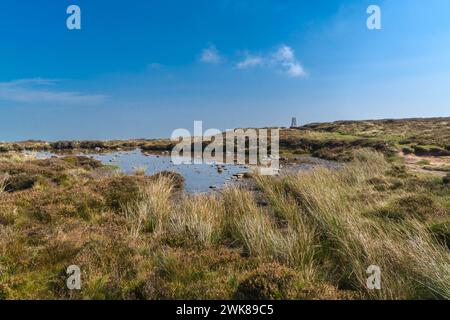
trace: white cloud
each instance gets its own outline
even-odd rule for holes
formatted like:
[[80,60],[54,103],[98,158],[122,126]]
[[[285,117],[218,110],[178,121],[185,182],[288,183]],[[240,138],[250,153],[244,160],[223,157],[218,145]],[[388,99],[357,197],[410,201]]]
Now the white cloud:
[[106,97],[102,95],[86,95],[78,92],[72,91],[49,90],[48,87],[54,85],[59,82],[58,80],[37,78],[33,78],[31,79],[22,79],[6,82],[0,82],[0,100],[24,103],[51,102],[75,104],[95,104],[103,101]]
[[210,46],[204,49],[203,50],[200,57],[200,61],[206,63],[212,64],[216,64],[220,62],[221,61],[221,57],[219,52],[215,46],[214,45],[210,45]]
[[276,51],[273,55],[273,60],[272,62],[274,66],[282,72],[286,74],[291,77],[304,77],[308,75],[299,61],[298,61],[292,48],[285,45],[281,45]]
[[239,69],[248,69],[254,67],[260,67],[258,66],[269,68],[277,71],[290,77],[306,77],[307,74],[300,62],[296,58],[294,50],[290,47],[286,45],[282,45],[276,49],[268,54],[263,56],[257,56],[247,53],[244,59],[236,63],[236,67]]
[[303,68],[299,63],[288,63],[283,66],[286,68],[286,74],[292,77],[303,77],[307,76],[307,74]]
[[239,69],[245,69],[253,67],[260,66],[264,64],[264,60],[262,57],[256,56],[252,56],[247,54],[246,58],[243,60],[237,63],[236,66]]
[[291,47],[284,45],[283,45],[279,47],[275,53],[274,56],[277,61],[293,61],[296,59],[295,56],[294,52]]

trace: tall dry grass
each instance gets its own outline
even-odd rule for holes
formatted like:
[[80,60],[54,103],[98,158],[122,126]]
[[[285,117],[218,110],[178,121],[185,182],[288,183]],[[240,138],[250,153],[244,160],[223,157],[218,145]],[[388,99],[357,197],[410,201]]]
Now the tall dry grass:
[[[450,253],[435,241],[421,222],[410,220],[399,223],[379,220],[363,215],[371,206],[377,206],[377,198],[367,201],[367,184],[369,179],[383,175],[388,165],[381,154],[364,151],[356,155],[357,159],[340,170],[334,171],[325,169],[315,170],[314,172],[283,178],[286,191],[295,198],[301,209],[298,213],[308,217],[307,221],[314,224],[320,236],[325,258],[332,261],[333,267],[337,269],[337,281],[343,281],[372,298],[397,299],[424,297],[450,298]],[[365,270],[371,265],[377,265],[382,269],[383,290],[368,290],[366,285],[368,276]]]
[[21,152],[16,152],[12,151],[14,152],[9,152],[0,154],[0,161],[4,163],[21,163],[34,160],[36,159],[36,153],[34,152],[23,153]]
[[141,188],[140,193],[137,199],[125,205],[123,209],[123,213],[130,223],[130,237],[137,238],[144,231],[149,231],[157,233],[162,232],[169,219],[172,206],[170,199],[172,190],[174,185],[172,179],[162,176],[154,181],[146,183],[144,187]]
[[309,223],[307,216],[301,214],[299,206],[293,197],[284,190],[283,181],[273,179],[266,176],[260,176],[255,178],[259,187],[268,201],[273,215],[279,221],[280,229],[284,231],[279,239],[284,245],[275,246],[280,252],[276,255],[283,256],[283,249],[288,243],[291,250],[284,252],[286,256],[283,260],[288,261],[289,265],[299,270],[304,278],[308,280],[312,280],[316,277],[315,273],[315,260],[317,252],[318,241],[316,228],[314,224]]
[[170,178],[163,176],[159,176],[156,180],[149,182],[141,188],[139,197],[134,201],[124,207],[123,212],[130,222],[130,234],[133,238],[137,238],[144,232],[149,232],[153,234],[175,236],[187,242],[204,246],[212,245],[218,241],[220,230],[220,224],[223,214],[223,207],[222,203],[218,197],[214,195],[201,195],[180,197],[175,201],[171,200],[172,192],[175,182]]
[[[217,194],[188,196],[179,197],[176,201],[171,200],[172,180],[162,177],[146,186],[139,200],[125,208],[124,212],[131,222],[131,236],[136,237],[146,231],[182,238],[184,243],[199,245],[205,247],[222,244],[234,247],[241,247],[245,255],[259,259],[263,262],[275,261],[296,269],[303,281],[311,283],[330,282],[338,287],[356,290],[362,297],[381,299],[450,298],[450,252],[434,239],[423,222],[412,219],[392,221],[368,215],[371,210],[378,207],[385,199],[374,191],[369,182],[375,178],[383,178],[389,166],[381,153],[362,151],[355,154],[355,160],[338,170],[318,169],[311,172],[274,178],[266,177],[256,177],[259,194],[242,188],[228,188]],[[382,290],[368,290],[366,268],[376,264],[381,270]],[[263,206],[259,205],[256,197],[263,197],[269,205]]]
[[220,238],[220,224],[224,214],[224,208],[222,202],[217,195],[196,195],[185,197],[183,200],[172,212],[169,222],[168,228],[168,232],[183,237],[193,243],[204,247],[212,245],[218,242]]
[[[259,207],[256,202],[253,194],[249,191],[238,188],[231,188],[224,191],[223,195],[225,207],[225,214],[222,224],[222,233],[225,238],[231,239],[233,243],[242,245],[245,251],[248,255],[271,261],[277,261],[293,267],[299,270],[301,276],[305,281],[310,280],[314,277],[314,244],[312,240],[315,234],[310,230],[304,229],[299,225],[280,226],[275,215],[269,210]],[[284,204],[286,208],[294,203]],[[294,210],[292,207],[288,210]]]
[[6,175],[0,175],[0,196],[2,196],[6,189],[8,180],[8,175],[4,174]]

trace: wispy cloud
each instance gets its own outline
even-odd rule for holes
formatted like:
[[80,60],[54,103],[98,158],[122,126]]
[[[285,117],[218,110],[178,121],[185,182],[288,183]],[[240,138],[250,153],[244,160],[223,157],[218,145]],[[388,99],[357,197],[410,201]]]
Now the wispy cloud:
[[263,56],[259,56],[253,55],[246,53],[244,59],[236,63],[236,67],[239,69],[247,69],[255,67],[262,67],[271,68],[286,75],[290,77],[303,77],[308,76],[302,65],[298,60],[295,55],[294,50],[290,47],[286,45],[281,45],[273,51]]
[[247,53],[245,58],[241,61],[236,64],[236,67],[239,69],[245,69],[262,65],[264,64],[264,58],[263,58],[259,56],[254,56],[250,55]]
[[33,78],[29,79],[20,79],[7,82],[0,82],[0,100],[25,103],[47,102],[73,104],[95,104],[105,100],[106,96],[102,95],[89,95],[74,91],[66,91],[53,89],[55,85],[60,82],[59,80],[38,78]]
[[213,45],[209,45],[207,48],[203,49],[203,50],[200,57],[200,61],[204,63],[215,64],[216,64],[220,63],[222,59],[220,54],[216,47]]

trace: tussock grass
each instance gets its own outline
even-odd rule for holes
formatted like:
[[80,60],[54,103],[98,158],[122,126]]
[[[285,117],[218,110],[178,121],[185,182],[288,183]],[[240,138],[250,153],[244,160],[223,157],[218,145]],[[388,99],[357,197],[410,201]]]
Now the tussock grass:
[[8,179],[8,175],[1,175],[0,178],[0,196],[5,192],[7,184]]
[[219,241],[220,233],[220,223],[224,216],[224,209],[221,200],[215,195],[198,195],[184,198],[179,207],[174,209],[170,218],[168,228],[170,233],[176,235],[180,238],[205,247],[215,244]]
[[146,172],[147,168],[146,166],[137,166],[139,167],[134,167],[133,170],[133,174],[140,176],[144,176]]
[[140,194],[136,200],[124,205],[123,213],[130,223],[130,236],[134,238],[138,237],[141,232],[144,231],[159,233],[163,231],[165,226],[168,222],[171,208],[170,198],[173,187],[173,183],[172,179],[161,176],[154,181],[146,183],[140,190]]
[[258,207],[251,192],[237,188],[233,188],[225,191],[223,194],[225,205],[225,214],[222,226],[222,234],[234,244],[242,245],[245,253],[251,256],[259,257],[263,259],[276,260],[291,264],[296,264],[302,259],[300,247],[301,243],[297,233],[293,232],[289,227],[284,230],[278,228],[273,217],[269,215],[269,212]]
[[[273,178],[260,176],[255,179],[268,201],[275,217],[280,220],[281,225],[284,226],[284,231],[278,239],[278,244],[274,247],[279,249],[278,256],[285,256],[283,260],[288,261],[289,265],[296,267],[301,271],[304,278],[310,280],[315,278],[315,259],[317,252],[318,241],[316,227],[308,221],[308,217],[301,214],[300,209],[293,196],[287,193],[284,189],[284,182],[272,179]],[[282,248],[289,248],[287,251]]]
[[[394,299],[425,297],[450,298],[449,284],[450,255],[426,230],[425,225],[416,220],[405,221],[401,224],[373,219],[362,214],[371,206],[376,206],[377,199],[370,201],[358,200],[358,195],[366,191],[368,179],[381,175],[387,166],[382,156],[376,153],[363,152],[355,156],[356,160],[338,172],[322,169],[310,173],[287,177],[283,179],[287,191],[295,197],[301,209],[299,213],[309,217],[308,221],[314,224],[319,232],[324,255],[323,259],[331,261],[336,272],[332,277],[335,281],[365,293],[368,297]],[[382,271],[384,289],[372,291],[366,288],[367,275],[365,271],[369,265],[379,265]]]
[[4,163],[23,163],[29,161],[35,160],[36,156],[34,152],[28,153],[12,152],[8,152],[6,153],[0,153],[0,161]]

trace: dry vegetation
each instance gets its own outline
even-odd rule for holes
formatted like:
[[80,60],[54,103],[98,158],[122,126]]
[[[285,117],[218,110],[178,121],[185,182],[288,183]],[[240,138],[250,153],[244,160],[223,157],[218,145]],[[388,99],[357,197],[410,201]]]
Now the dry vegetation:
[[446,148],[450,140],[450,118],[430,118],[408,119],[392,120],[394,119],[359,121],[339,121],[332,123],[307,124],[304,128],[327,132],[336,132],[342,134],[371,138],[376,138],[387,141],[396,141],[401,144],[407,144],[430,145],[440,146]]
[[[330,123],[313,123],[294,129],[281,129],[280,136],[280,144],[282,152],[286,155],[299,154],[311,154],[315,156],[328,159],[349,160],[351,156],[351,151],[360,148],[370,148],[389,156],[391,156],[402,150],[405,154],[415,154],[419,156],[450,156],[450,118],[444,118],[409,119],[391,120],[341,121]],[[145,151],[171,151],[175,143],[166,139],[136,139],[134,140],[92,141],[63,141],[49,142],[32,140],[12,143],[0,142],[0,152],[31,150],[62,151],[66,152],[73,151],[79,152],[96,150],[105,151],[140,148]]]
[[323,123],[311,124],[292,130],[287,129],[281,132],[281,147],[288,153],[311,153],[316,156],[329,159],[348,160],[351,155],[351,151],[356,148],[370,148],[383,153],[388,156],[392,156],[401,150],[406,154],[414,154],[420,156],[450,156],[450,118],[431,118],[426,119],[380,120],[356,121],[341,121],[330,123]]
[[[312,172],[278,177],[254,177],[254,188],[231,188],[212,194],[190,195],[181,192],[182,179],[174,174],[164,173],[149,177],[138,174],[130,176],[118,174],[94,160],[81,157],[67,157],[62,159],[34,160],[12,153],[2,154],[0,161],[0,298],[7,299],[333,299],[450,299],[450,187],[448,179],[411,172],[404,165],[387,161],[383,154],[372,150],[360,149],[351,151],[351,160],[340,170],[318,169]],[[72,264],[80,266],[82,273],[82,290],[67,291],[65,269]],[[368,290],[366,286],[368,265],[379,265],[382,271],[382,290]]]

